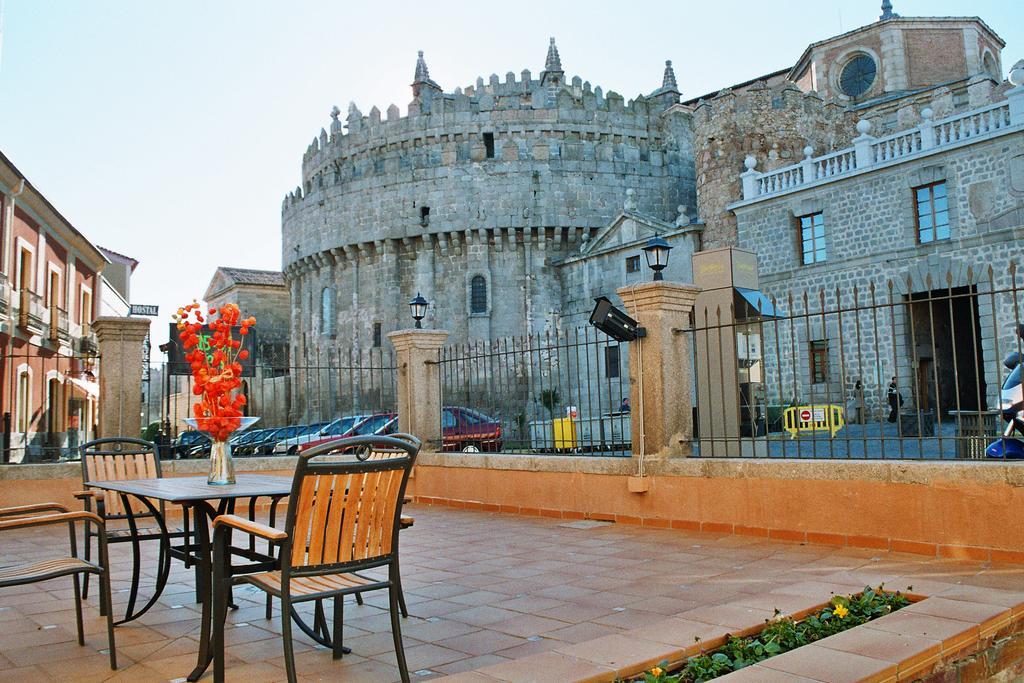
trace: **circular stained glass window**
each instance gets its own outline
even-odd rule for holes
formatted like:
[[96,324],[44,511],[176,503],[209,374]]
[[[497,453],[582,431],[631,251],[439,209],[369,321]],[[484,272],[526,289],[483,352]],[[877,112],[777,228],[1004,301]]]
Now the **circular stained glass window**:
[[875,80],[876,72],[876,65],[871,57],[861,54],[852,59],[844,68],[840,77],[840,87],[844,94],[852,98],[858,97],[867,92]]

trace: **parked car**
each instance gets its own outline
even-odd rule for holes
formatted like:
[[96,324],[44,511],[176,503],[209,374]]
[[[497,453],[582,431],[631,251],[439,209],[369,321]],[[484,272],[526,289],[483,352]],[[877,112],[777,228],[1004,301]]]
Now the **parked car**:
[[[274,446],[273,453],[278,455],[285,454],[293,455],[299,451],[303,445],[312,441],[341,435],[350,430],[353,426],[367,417],[366,415],[354,415],[340,418],[328,423],[318,423],[291,438],[281,440]],[[316,427],[315,431],[312,427]]]
[[271,454],[276,443],[282,440],[294,437],[303,426],[295,425],[266,430],[263,434],[241,447],[240,454],[249,455],[266,455]]
[[455,406],[447,406],[442,408],[442,449],[448,451],[479,452],[483,451],[496,452],[502,449],[502,427],[498,421],[482,413],[468,408]]
[[186,458],[190,457],[193,450],[206,444],[208,449],[209,441],[209,437],[205,434],[196,430],[187,430],[179,433],[174,443],[173,450],[174,457],[178,459]]
[[301,446],[299,450],[305,450],[339,436],[346,437],[354,436],[381,435],[391,434],[397,432],[397,414],[393,412],[373,414],[359,421],[343,433],[328,436],[307,442]]

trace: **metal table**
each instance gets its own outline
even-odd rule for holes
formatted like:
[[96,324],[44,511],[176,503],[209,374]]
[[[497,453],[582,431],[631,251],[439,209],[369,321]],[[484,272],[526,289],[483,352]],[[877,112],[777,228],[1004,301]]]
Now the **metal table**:
[[[198,563],[197,592],[202,602],[201,632],[197,666],[188,676],[188,681],[196,681],[201,677],[212,661],[212,549],[210,528],[214,517],[232,511],[236,499],[268,497],[276,503],[291,492],[292,482],[291,477],[250,474],[241,474],[234,485],[214,486],[207,484],[206,477],[159,478],[115,481],[88,481],[88,487],[116,492],[122,497],[125,510],[131,510],[126,497],[131,496],[141,501],[154,516],[163,534],[161,540],[164,560],[159,571],[155,595],[145,609],[134,614],[132,618],[140,616],[157,600],[166,582],[172,550],[169,544],[164,519],[152,501],[159,500],[183,506],[185,515],[191,510],[194,514],[197,545],[185,544],[183,552]],[[275,559],[269,552],[265,554],[257,552],[254,543],[247,548],[231,546],[229,554],[247,559],[248,564],[231,567],[231,574],[273,570],[275,566]],[[302,629],[322,642],[327,636],[323,631],[310,629],[293,612],[293,616]],[[134,519],[129,515],[129,527],[134,530]]]

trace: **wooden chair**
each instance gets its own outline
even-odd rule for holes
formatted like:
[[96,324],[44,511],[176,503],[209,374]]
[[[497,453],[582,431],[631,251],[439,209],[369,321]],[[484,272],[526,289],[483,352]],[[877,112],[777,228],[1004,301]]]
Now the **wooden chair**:
[[[79,646],[85,644],[83,628],[81,575],[97,574],[100,581],[101,613],[106,615],[110,666],[112,670],[117,670],[116,653],[112,615],[109,564],[104,521],[102,515],[86,511],[71,511],[56,502],[15,507],[0,508],[0,532],[18,529],[33,529],[55,524],[67,524],[69,528],[70,555],[0,567],[0,588],[39,582],[69,576],[73,578],[77,633]],[[94,533],[98,540],[99,564],[78,557],[76,542],[76,522],[95,527]],[[87,500],[93,499],[101,512],[103,504],[102,498],[94,498],[93,492],[81,492],[75,496]]]
[[[287,681],[295,683],[296,679],[290,614],[293,603],[333,599],[333,652],[335,659],[343,656],[343,604],[345,595],[387,588],[394,644],[402,680],[407,683],[409,676],[401,637],[399,611],[398,543],[402,504],[409,476],[420,446],[404,437],[370,436],[334,439],[301,454],[295,472],[284,531],[232,515],[219,515],[214,521],[214,614],[213,618],[215,682],[224,680],[224,625],[228,597],[232,584],[249,583],[280,599]],[[280,545],[280,570],[233,576],[227,559],[229,536],[233,529],[252,534]],[[351,452],[363,447],[387,452],[389,456],[371,460],[351,459]],[[360,573],[366,570],[384,567],[388,570],[387,578],[377,579]],[[340,451],[349,453],[346,461],[320,458]]]
[[[162,590],[169,566],[168,553],[183,559],[188,568],[191,537],[188,516],[183,516],[183,528],[138,527],[139,520],[148,524],[166,519],[164,504],[161,500],[156,505],[130,497],[123,498],[113,490],[97,493],[104,502],[102,517],[105,522],[126,522],[129,528],[107,529],[107,543],[131,543],[133,550],[132,580],[125,621],[148,610],[153,600],[136,614],[134,610],[139,588],[141,554],[140,542],[155,540],[161,541],[158,563],[158,586],[153,598]],[[118,481],[136,479],[162,478],[161,464],[154,444],[140,439],[125,437],[110,437],[93,440],[80,446],[83,484],[95,481]],[[85,561],[90,560],[92,543],[97,534],[88,528],[85,535]],[[170,546],[171,539],[184,539],[184,545],[174,553]],[[83,597],[88,598],[88,577],[85,578]],[[91,511],[91,499],[85,498],[86,511]]]

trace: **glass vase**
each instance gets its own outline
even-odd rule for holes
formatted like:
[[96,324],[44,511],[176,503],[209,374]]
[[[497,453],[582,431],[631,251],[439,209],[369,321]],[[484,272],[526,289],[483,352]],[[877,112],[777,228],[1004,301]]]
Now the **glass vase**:
[[204,428],[207,422],[214,418],[186,418],[185,422],[208,437],[211,445],[210,456],[210,467],[207,481],[208,485],[230,485],[236,483],[235,473],[231,449],[231,439],[251,426],[261,418],[257,417],[240,417],[239,422],[239,427],[231,432],[226,440],[214,439],[208,429]]

